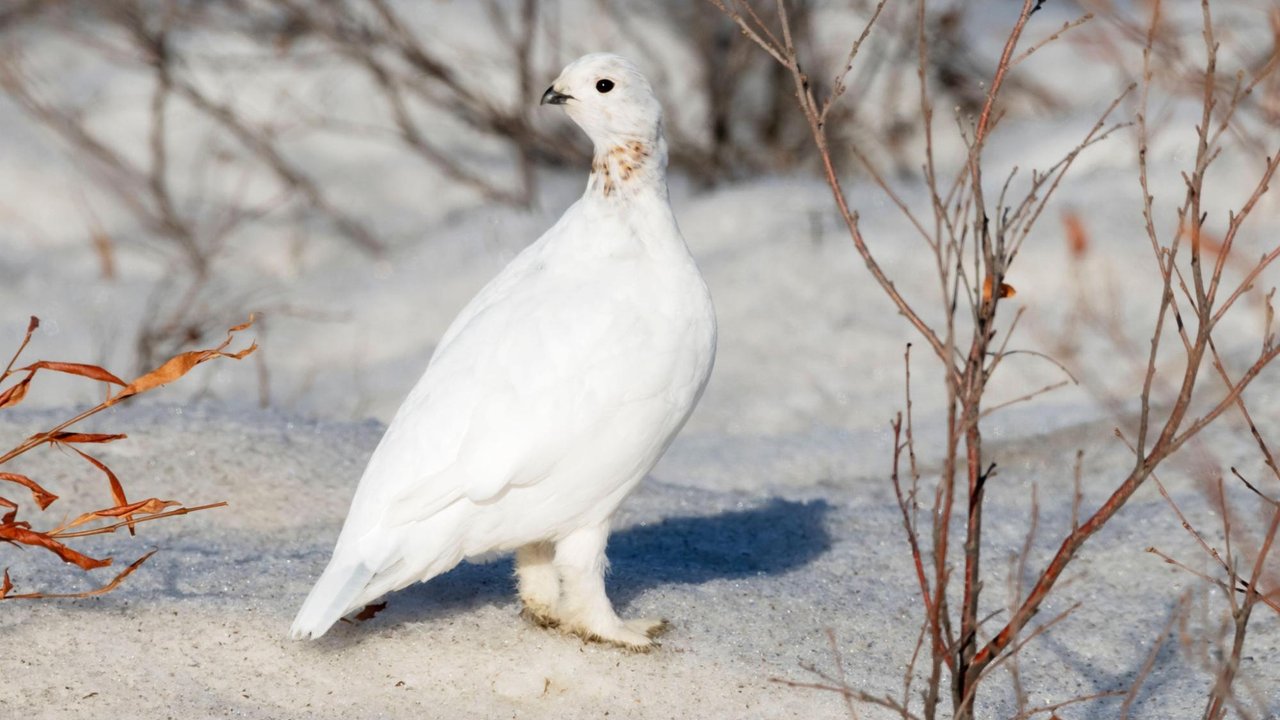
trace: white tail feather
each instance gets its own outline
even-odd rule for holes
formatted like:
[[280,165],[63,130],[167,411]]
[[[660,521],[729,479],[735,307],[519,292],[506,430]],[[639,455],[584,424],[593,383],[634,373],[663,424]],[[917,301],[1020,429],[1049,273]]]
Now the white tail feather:
[[336,559],[326,569],[309,594],[298,613],[290,630],[290,637],[294,639],[315,639],[320,637],[347,612],[354,610],[359,598],[374,575],[374,571],[363,564],[339,564]]

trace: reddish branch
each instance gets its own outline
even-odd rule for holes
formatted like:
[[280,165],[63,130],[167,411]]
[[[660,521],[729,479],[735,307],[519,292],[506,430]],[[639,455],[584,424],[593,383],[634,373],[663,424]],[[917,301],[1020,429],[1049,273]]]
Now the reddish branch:
[[[1002,359],[1018,351],[1005,349],[1017,318],[1007,327],[1005,340],[995,347],[998,311],[1011,261],[1079,152],[1125,125],[1104,127],[1110,114],[1133,87],[1121,94],[1080,144],[1046,172],[1033,174],[1025,200],[1005,205],[1009,182],[991,212],[984,196],[982,150],[1000,118],[999,99],[1010,69],[1045,43],[1088,20],[1088,16],[1065,24],[1050,37],[1018,55],[1019,40],[1039,2],[1025,0],[1008,36],[971,133],[964,169],[947,188],[940,185],[934,168],[930,94],[925,84],[928,59],[924,0],[918,6],[920,102],[925,134],[925,181],[932,197],[934,232],[930,233],[856,147],[853,152],[933,251],[942,291],[945,325],[938,329],[926,323],[868,249],[835,168],[824,119],[843,91],[842,73],[821,101],[800,63],[784,3],[777,0],[776,30],[745,0],[710,0],[790,74],[828,184],[855,247],[877,283],[943,363],[947,393],[947,446],[933,510],[933,577],[930,583],[912,514],[916,491],[904,496],[899,471],[903,449],[913,450],[909,432],[903,444],[901,417],[893,423],[895,442],[892,479],[925,612],[924,628],[933,654],[933,671],[924,700],[924,717],[935,717],[941,666],[951,670],[954,717],[971,719],[977,688],[990,670],[1056,621],[1044,623],[1018,641],[1083,544],[1112,518],[1161,463],[1233,406],[1244,410],[1242,392],[1280,352],[1270,336],[1254,362],[1233,382],[1222,370],[1227,390],[1199,418],[1190,414],[1205,358],[1213,354],[1212,332],[1225,313],[1280,254],[1275,248],[1245,272],[1245,279],[1220,304],[1217,299],[1227,251],[1280,165],[1280,149],[1268,159],[1250,197],[1230,218],[1218,260],[1209,267],[1201,263],[1205,172],[1221,150],[1220,141],[1242,99],[1280,63],[1267,63],[1251,81],[1237,80],[1226,104],[1218,104],[1216,45],[1207,0],[1202,0],[1206,57],[1196,158],[1178,216],[1189,230],[1189,282],[1178,264],[1182,233],[1164,245],[1156,233],[1147,181],[1145,108],[1151,82],[1150,59],[1156,20],[1148,31],[1138,124],[1140,140],[1139,171],[1146,225],[1163,283],[1140,400],[1142,404],[1134,467],[1096,511],[1080,522],[1073,504],[1071,532],[993,637],[983,645],[978,640],[984,486],[996,469],[983,454],[981,424],[986,386]],[[962,442],[968,494],[965,518],[964,571],[958,635],[953,635],[947,601],[951,561],[948,544]],[[1186,358],[1171,406],[1160,421],[1153,417],[1152,400],[1166,318],[1173,316]],[[1251,607],[1261,595],[1255,581],[1280,523],[1280,509],[1259,555],[1245,602],[1235,613],[1239,638]],[[968,299],[974,325],[966,353],[957,353],[955,312],[961,296]],[[854,44],[845,74],[870,30],[870,24]]]

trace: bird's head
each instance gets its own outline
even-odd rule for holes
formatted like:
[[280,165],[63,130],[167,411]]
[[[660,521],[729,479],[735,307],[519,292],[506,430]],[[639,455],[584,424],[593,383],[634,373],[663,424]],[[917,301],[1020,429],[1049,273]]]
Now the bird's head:
[[648,81],[631,62],[619,56],[605,53],[587,54],[568,65],[542,96],[541,104],[562,105],[570,118],[580,126],[598,147],[616,146],[629,141],[651,142],[658,136],[662,117],[661,107]]

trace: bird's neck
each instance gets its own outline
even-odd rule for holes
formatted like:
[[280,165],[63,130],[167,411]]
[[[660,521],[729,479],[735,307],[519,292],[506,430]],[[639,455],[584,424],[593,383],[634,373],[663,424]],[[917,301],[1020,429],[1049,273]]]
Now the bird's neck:
[[616,138],[604,143],[596,143],[591,173],[584,196],[608,199],[620,199],[657,192],[666,195],[667,144],[660,131],[650,138],[634,137]]

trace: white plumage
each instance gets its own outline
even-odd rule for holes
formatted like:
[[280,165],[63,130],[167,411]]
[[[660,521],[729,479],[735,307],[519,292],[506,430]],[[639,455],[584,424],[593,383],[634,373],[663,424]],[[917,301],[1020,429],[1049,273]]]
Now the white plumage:
[[342,616],[396,589],[445,573],[466,557],[515,549],[519,593],[528,617],[590,638],[639,649],[650,647],[662,621],[619,619],[604,592],[605,548],[610,521],[621,501],[658,460],[693,409],[709,376],[715,355],[716,327],[709,292],[682,238],[669,204],[665,179],[667,152],[661,129],[661,109],[646,79],[627,61],[615,55],[593,53],[570,64],[541,99],[560,106],[593,140],[595,155],[586,193],[538,240],[520,254],[468,304],[442,338],[426,370],[397,413],[364,472],[330,562],[297,615],[290,634],[296,638],[317,638]]

